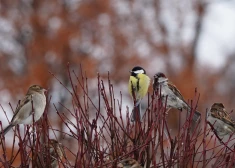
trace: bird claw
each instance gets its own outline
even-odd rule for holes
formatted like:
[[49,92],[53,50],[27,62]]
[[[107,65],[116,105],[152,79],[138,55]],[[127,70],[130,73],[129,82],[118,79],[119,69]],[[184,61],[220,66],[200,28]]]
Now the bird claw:
[[168,116],[168,111],[169,113],[170,108],[165,111],[165,116]]

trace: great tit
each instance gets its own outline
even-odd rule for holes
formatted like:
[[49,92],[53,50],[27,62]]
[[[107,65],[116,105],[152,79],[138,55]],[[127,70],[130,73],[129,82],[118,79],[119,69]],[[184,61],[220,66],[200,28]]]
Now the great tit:
[[[129,72],[131,73],[129,81],[129,87],[128,85],[129,92],[133,99],[133,101],[135,97],[134,107],[131,116],[131,121],[133,122],[137,120],[137,115],[139,118],[141,122],[143,117],[144,113],[141,112],[141,107],[140,105],[141,101],[146,94],[147,94],[150,83],[150,79],[146,74],[146,72],[142,67],[136,66]],[[137,114],[138,112],[138,116]]]

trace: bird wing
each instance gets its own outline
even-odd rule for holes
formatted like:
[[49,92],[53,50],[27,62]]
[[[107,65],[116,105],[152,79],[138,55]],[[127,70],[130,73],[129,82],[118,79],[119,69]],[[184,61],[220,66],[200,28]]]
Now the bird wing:
[[169,81],[168,82],[168,86],[170,90],[172,90],[175,95],[181,100],[185,103],[184,106],[184,108],[190,108],[190,107],[187,102],[186,102],[184,98],[180,92],[176,87],[176,86]]
[[175,93],[175,95],[186,103],[182,95],[178,89],[177,89],[175,85],[170,82],[168,82],[168,86],[170,89],[171,90]]
[[129,82],[129,89],[128,87],[130,95],[133,97],[133,92],[134,92],[136,100],[138,103],[136,103],[137,105],[142,98],[140,97],[144,97],[143,96],[139,94],[140,88],[141,90],[140,83],[140,79],[136,77],[131,76]]
[[233,120],[225,109],[223,109],[221,113],[219,111],[218,113],[216,109],[214,113],[212,108],[211,110],[211,115],[214,117],[219,119],[225,123],[234,127],[235,125],[235,121]]
[[31,100],[31,96],[33,95],[26,94],[26,96],[21,100],[19,105],[16,109],[12,119],[11,122],[14,121],[15,118],[18,113],[19,113],[20,109],[22,109],[22,107],[26,105],[28,102],[29,104]]
[[232,126],[235,127],[235,121],[233,120],[232,119],[230,116],[225,116],[227,117],[223,117],[222,120],[223,122],[227,123],[227,124]]
[[138,82],[138,78],[131,76],[130,76],[128,88],[130,95],[133,96],[132,93],[132,91],[136,92],[137,86],[136,87],[137,84],[136,83]]
[[[235,122],[230,116],[227,112],[228,111],[224,111],[224,116],[221,116],[221,120],[229,125],[233,126],[234,127],[235,126]],[[219,112],[219,114],[220,114],[220,113]]]

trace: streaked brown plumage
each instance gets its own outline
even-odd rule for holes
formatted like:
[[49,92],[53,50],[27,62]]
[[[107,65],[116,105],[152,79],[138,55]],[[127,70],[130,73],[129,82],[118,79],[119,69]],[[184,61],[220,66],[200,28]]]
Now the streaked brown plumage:
[[[175,108],[180,110],[181,111],[184,109],[188,111],[188,114],[191,110],[191,108],[184,99],[182,95],[175,85],[173,85],[163,73],[160,72],[154,75],[153,88],[155,90],[159,89],[161,92],[161,99],[163,104],[167,103],[166,104],[167,108]],[[197,111],[195,111],[192,119],[193,119],[194,122],[196,122],[200,120],[201,114]]]
[[235,129],[235,122],[227,112],[223,104],[221,103],[214,103],[211,107],[210,111],[208,111],[207,117],[207,121],[211,122],[210,123],[214,128],[216,132],[219,136],[223,136],[234,133]]
[[38,152],[34,158],[35,164],[34,162],[36,168],[44,168],[45,166],[51,168],[57,168],[59,167],[59,163],[63,157],[63,148],[61,144],[56,140],[52,139],[50,139],[48,143],[49,144],[43,145],[43,146],[42,150]]
[[121,160],[117,166],[119,168],[144,168],[141,166],[140,165],[136,160],[131,158],[126,158],[128,159]]

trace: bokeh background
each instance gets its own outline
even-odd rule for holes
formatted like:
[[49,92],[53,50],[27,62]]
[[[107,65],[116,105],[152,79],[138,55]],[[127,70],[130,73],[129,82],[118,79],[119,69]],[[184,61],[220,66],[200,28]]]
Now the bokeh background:
[[[123,95],[123,106],[132,105],[131,99],[127,91],[127,85],[129,77],[129,71],[134,65],[139,65],[145,68],[151,79],[155,73],[160,71],[165,73],[178,88],[184,96],[186,100],[194,98],[195,87],[200,94],[198,108],[204,116],[207,109],[215,102],[223,102],[228,111],[235,109],[235,65],[235,0],[229,0],[101,0],[13,0],[1,0],[0,5],[0,103],[7,112],[10,119],[12,115],[9,105],[9,101],[15,109],[18,102],[26,92],[29,86],[33,84],[39,84],[48,89],[52,99],[51,104],[55,103],[69,104],[70,101],[65,90],[51,74],[55,74],[66,86],[70,86],[67,73],[67,63],[69,62],[72,69],[79,73],[81,65],[90,83],[90,87],[96,88],[97,71],[106,80],[109,71],[111,80],[117,93],[121,91]],[[51,122],[63,129],[56,117],[50,117]],[[8,124],[0,108],[0,116],[4,127]],[[50,116],[55,116],[55,111],[51,105],[49,112]],[[171,123],[177,122],[172,119]],[[169,114],[173,116],[178,114]]]

